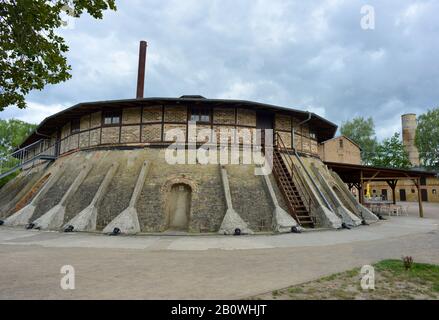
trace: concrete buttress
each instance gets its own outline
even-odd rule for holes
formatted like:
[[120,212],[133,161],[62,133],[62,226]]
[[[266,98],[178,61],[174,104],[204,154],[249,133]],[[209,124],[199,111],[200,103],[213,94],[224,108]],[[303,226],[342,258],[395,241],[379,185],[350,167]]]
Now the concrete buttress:
[[98,210],[99,205],[103,198],[118,168],[119,164],[115,162],[111,166],[104,179],[101,183],[94,197],[89,205],[67,223],[64,227],[73,226],[73,231],[92,231],[96,230],[96,225]]
[[30,203],[9,217],[5,221],[5,225],[9,226],[13,226],[24,225],[28,223],[32,217],[36,208],[36,206],[39,200],[44,197],[54,184],[58,181],[61,176],[63,172],[63,165],[54,168],[52,174],[47,181],[40,190],[31,201]]
[[294,226],[300,229],[298,224],[290,214],[289,214],[283,209],[280,206],[273,188],[269,175],[264,174],[263,177],[269,194],[274,207],[273,214],[272,226],[274,232],[285,233],[291,232],[292,227]]
[[115,228],[119,228],[121,233],[130,234],[134,234],[140,232],[140,227],[136,205],[140,196],[144,184],[149,170],[150,165],[148,161],[144,161],[133,192],[131,198],[130,202],[128,207],[113,219],[103,230],[104,233],[111,233]]
[[69,198],[74,195],[91,170],[93,165],[87,163],[83,168],[72,184],[63,196],[59,203],[39,218],[34,221],[35,227],[43,230],[46,229],[57,229],[61,227],[63,223],[66,208],[66,204]]
[[221,165],[220,169],[225,198],[226,199],[227,209],[226,213],[224,217],[218,233],[223,234],[230,235],[234,234],[236,229],[240,229],[242,234],[253,234],[253,231],[249,228],[247,224],[239,215],[233,208],[232,200],[229,183],[227,175],[227,171],[225,167]]

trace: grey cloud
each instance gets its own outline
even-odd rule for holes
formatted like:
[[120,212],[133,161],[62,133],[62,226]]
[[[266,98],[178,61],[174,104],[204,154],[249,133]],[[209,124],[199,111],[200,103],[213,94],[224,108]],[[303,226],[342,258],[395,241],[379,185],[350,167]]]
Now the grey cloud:
[[[133,98],[135,93],[138,41],[144,39],[149,42],[147,68],[146,96],[178,96],[184,94],[201,94],[207,97],[248,99],[315,111],[338,124],[355,116],[372,116],[376,122],[379,138],[387,137],[399,128],[399,115],[405,112],[421,113],[437,105],[439,78],[438,40],[439,21],[435,16],[439,9],[438,1],[426,1],[374,0],[366,3],[375,7],[377,29],[365,31],[360,28],[360,10],[365,1],[339,0],[315,1],[237,1],[225,0],[149,1],[132,0],[118,2],[119,11],[106,13],[104,20],[98,22],[85,16],[76,21],[74,30],[60,30],[70,47],[69,60],[73,69],[73,79],[63,84],[48,87],[44,91],[31,93],[27,100],[39,105],[62,106],[82,101]],[[14,116],[15,112],[10,111],[0,114],[4,118]]]

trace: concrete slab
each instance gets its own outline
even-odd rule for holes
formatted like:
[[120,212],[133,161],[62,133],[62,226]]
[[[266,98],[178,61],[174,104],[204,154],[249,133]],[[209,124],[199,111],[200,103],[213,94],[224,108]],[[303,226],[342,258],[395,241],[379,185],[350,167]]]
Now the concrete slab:
[[[130,236],[110,237],[97,234],[69,234],[20,230],[0,227],[0,299],[239,299],[308,281],[388,258],[399,258],[404,255],[410,255],[418,262],[439,263],[439,232],[436,221],[407,218],[393,218],[388,221],[350,230],[306,233],[297,235],[289,234],[270,236],[222,237],[216,236],[170,237]],[[75,268],[76,280],[76,290],[65,291],[60,288],[61,273],[59,269],[67,263]],[[196,250],[207,239],[212,242],[209,246],[210,250]],[[235,250],[214,250],[227,247]]]
[[[196,251],[209,250],[238,250],[280,248],[295,248],[300,247],[327,246],[365,241],[371,241],[392,238],[438,230],[439,221],[431,219],[420,219],[408,217],[390,217],[389,220],[383,221],[367,226],[362,226],[349,230],[328,230],[298,234],[258,235],[234,236],[213,235],[209,236],[187,235],[148,235],[112,237],[97,233],[80,233],[70,234],[49,232],[51,238],[37,237],[31,238],[22,236],[29,233],[35,235],[34,231],[20,230],[10,227],[0,227],[0,244],[4,244],[37,245],[45,247],[88,248],[118,248],[133,249],[156,250],[150,246],[166,240],[167,246],[160,246],[162,250]],[[38,235],[43,235],[47,232],[41,231]],[[17,241],[14,241],[14,236],[18,237]]]

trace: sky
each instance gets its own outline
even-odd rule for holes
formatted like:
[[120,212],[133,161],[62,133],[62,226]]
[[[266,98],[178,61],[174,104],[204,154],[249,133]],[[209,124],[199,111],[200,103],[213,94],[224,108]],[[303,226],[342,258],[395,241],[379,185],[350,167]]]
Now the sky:
[[339,125],[357,116],[372,117],[376,126],[376,134],[380,140],[400,131],[402,113],[420,114],[439,105],[439,0],[378,0],[374,1],[340,0],[283,1],[275,0],[116,0],[118,11],[106,11],[103,20],[95,20],[84,14],[80,19],[70,20],[67,27],[59,30],[69,47],[68,61],[72,68],[72,79],[62,84],[47,86],[44,90],[32,92],[27,96],[28,108],[23,111],[11,106],[0,113],[0,119],[16,118],[37,124],[46,117],[80,102],[135,98],[139,40],[147,40],[148,46],[145,97],[178,97],[185,94],[196,94],[211,98],[231,98],[257,101],[314,112]]

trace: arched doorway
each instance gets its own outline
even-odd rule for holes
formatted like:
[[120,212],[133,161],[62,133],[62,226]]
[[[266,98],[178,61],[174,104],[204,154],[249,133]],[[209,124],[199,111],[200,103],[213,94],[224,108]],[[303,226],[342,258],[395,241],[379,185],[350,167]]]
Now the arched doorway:
[[188,230],[189,223],[190,217],[190,208],[192,195],[192,191],[190,187],[186,184],[178,183],[180,184],[175,184],[171,187],[168,198],[168,229],[173,230]]

